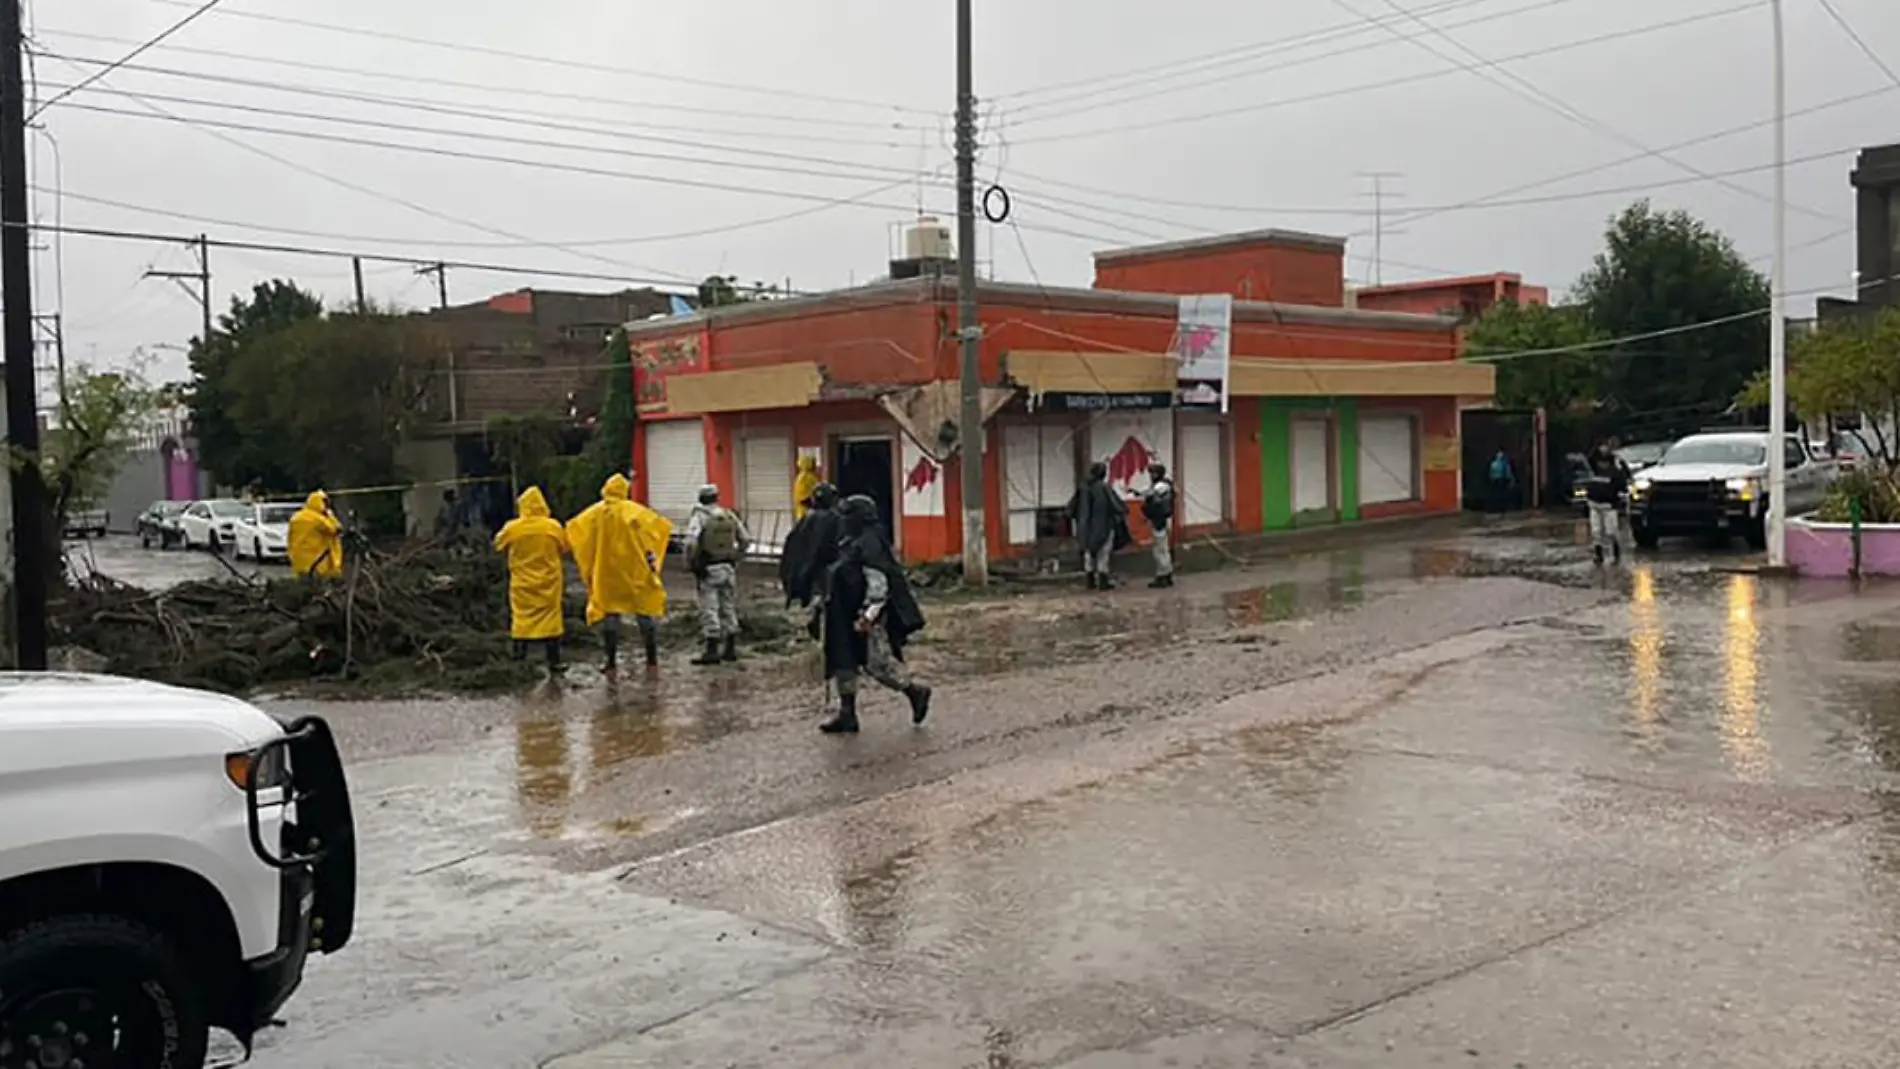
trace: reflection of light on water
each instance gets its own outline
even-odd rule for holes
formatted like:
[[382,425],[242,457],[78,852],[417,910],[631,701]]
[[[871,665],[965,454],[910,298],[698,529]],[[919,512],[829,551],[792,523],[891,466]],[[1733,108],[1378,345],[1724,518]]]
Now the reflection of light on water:
[[521,718],[516,725],[517,792],[526,822],[533,831],[544,836],[559,836],[564,824],[565,806],[572,787],[566,724],[558,716]]
[[1646,741],[1654,741],[1658,733],[1664,631],[1656,600],[1654,575],[1650,568],[1642,566],[1632,570],[1631,623],[1629,642],[1632,660],[1634,721],[1634,731]]
[[1735,772],[1744,778],[1757,779],[1766,777],[1769,761],[1768,746],[1759,731],[1759,664],[1760,630],[1756,615],[1756,580],[1751,575],[1734,575],[1729,583],[1725,626],[1724,661],[1726,681],[1722,717],[1724,749]]

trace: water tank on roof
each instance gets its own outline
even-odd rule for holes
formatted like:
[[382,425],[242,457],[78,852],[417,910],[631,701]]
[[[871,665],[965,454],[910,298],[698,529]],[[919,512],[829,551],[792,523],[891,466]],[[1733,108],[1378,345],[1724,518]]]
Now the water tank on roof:
[[905,257],[910,260],[953,259],[955,255],[948,226],[933,217],[920,217],[905,232]]

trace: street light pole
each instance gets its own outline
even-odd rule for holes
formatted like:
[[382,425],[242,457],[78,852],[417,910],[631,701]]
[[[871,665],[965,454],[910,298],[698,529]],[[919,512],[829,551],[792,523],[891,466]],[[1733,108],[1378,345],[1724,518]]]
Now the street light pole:
[[1770,376],[1769,507],[1766,519],[1768,563],[1773,569],[1786,566],[1786,420],[1787,398],[1786,371],[1786,150],[1785,57],[1782,0],[1771,0],[1773,31],[1773,131],[1774,151],[1773,234],[1769,352]]

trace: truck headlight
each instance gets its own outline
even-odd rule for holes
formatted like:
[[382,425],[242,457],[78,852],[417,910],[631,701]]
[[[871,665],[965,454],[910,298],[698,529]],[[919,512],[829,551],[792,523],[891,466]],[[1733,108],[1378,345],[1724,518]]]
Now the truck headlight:
[[1631,500],[1639,500],[1647,496],[1651,487],[1651,480],[1639,478],[1633,481],[1630,485],[1628,493]]
[[1752,477],[1730,478],[1726,484],[1729,493],[1740,501],[1747,502],[1755,500],[1760,495],[1760,488],[1758,480]]

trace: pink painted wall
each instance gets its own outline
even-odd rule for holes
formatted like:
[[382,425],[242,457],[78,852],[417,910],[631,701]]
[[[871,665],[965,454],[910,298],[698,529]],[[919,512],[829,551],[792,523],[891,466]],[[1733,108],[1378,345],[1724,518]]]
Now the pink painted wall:
[[189,501],[200,497],[199,470],[190,451],[182,448],[166,449],[165,480],[165,496],[168,500]]
[[[1850,576],[1852,567],[1852,538],[1850,526],[1846,524],[1824,524],[1794,519],[1787,524],[1787,554],[1789,563],[1799,575],[1806,577],[1835,578]],[[1862,527],[1862,574],[1869,576],[1900,576],[1900,526],[1885,525]]]

